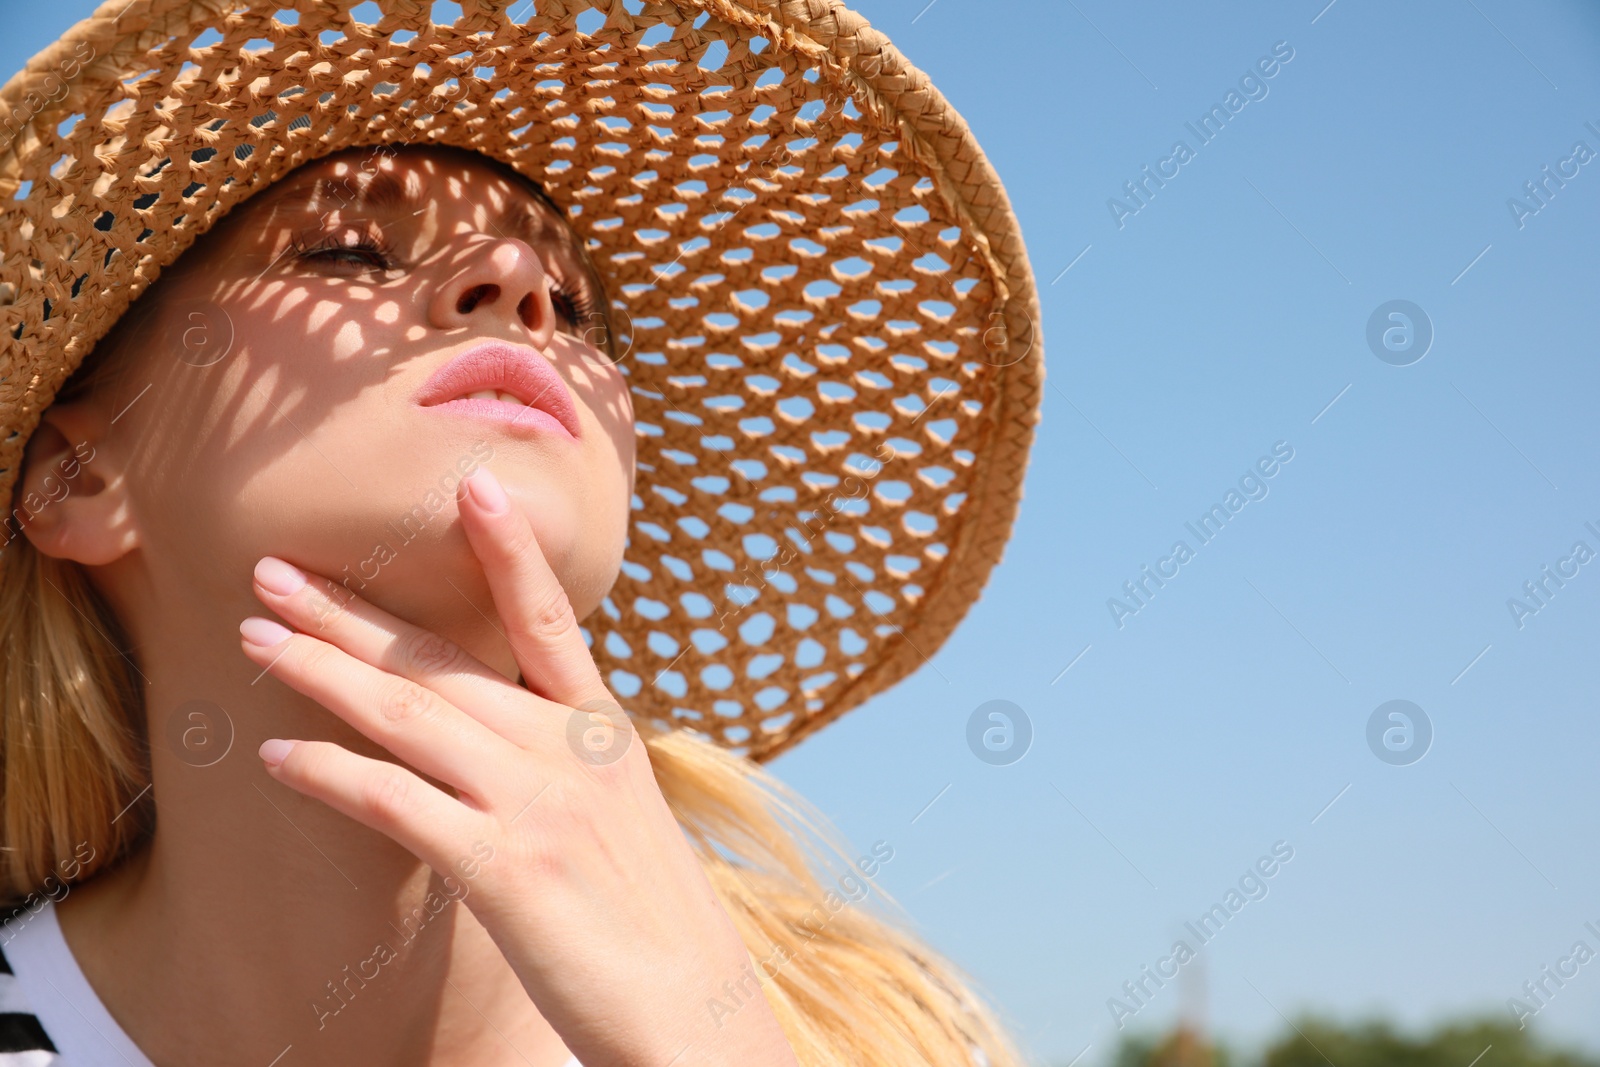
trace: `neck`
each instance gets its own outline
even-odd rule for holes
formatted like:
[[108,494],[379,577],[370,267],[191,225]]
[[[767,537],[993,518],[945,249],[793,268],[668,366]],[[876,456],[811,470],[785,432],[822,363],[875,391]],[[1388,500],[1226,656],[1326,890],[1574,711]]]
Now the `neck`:
[[[386,837],[270,779],[254,754],[267,736],[331,740],[370,758],[385,754],[326,711],[259,670],[239,653],[234,627],[218,622],[262,610],[250,599],[194,614],[153,612],[171,623],[158,643],[139,641],[151,756],[156,832],[140,854],[67,894],[58,907],[64,934],[86,977],[135,1044],[161,1065],[274,1063],[291,1046],[296,1067],[366,1062],[407,1067],[511,1064],[558,1067],[568,1054],[467,906],[472,881],[457,875],[444,879]],[[194,710],[207,710],[210,721],[188,718]]]

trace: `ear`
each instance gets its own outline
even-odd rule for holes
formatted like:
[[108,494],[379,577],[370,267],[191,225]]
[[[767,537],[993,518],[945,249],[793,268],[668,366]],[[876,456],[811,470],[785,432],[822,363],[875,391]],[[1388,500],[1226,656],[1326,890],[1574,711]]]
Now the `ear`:
[[19,529],[42,554],[95,567],[113,562],[140,545],[121,467],[121,458],[108,441],[110,425],[103,411],[85,401],[50,406],[25,448],[21,472],[5,524],[9,541]]

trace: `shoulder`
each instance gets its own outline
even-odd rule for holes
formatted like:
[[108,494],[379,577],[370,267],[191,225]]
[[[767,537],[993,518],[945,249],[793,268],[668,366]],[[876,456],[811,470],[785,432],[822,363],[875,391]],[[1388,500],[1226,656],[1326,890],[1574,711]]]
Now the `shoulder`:
[[62,1067],[62,1061],[39,1020],[33,1012],[24,988],[0,948],[0,1067]]

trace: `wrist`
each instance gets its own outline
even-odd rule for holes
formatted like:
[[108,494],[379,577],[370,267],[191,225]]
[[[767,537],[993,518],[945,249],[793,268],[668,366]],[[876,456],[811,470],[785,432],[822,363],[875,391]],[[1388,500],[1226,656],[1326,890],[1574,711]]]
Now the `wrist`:
[[798,1064],[786,1035],[757,981],[748,980],[744,983],[724,981],[719,988],[706,987],[702,996],[681,1008],[654,1030],[660,1039],[652,1043],[661,1058],[647,1061],[667,1067],[793,1067]]

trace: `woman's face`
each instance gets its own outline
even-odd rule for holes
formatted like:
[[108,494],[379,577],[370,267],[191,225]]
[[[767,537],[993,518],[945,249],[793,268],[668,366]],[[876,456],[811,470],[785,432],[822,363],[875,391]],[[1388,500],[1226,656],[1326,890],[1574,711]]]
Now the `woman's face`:
[[[119,330],[117,359],[128,361],[118,386],[117,436],[124,441],[129,509],[155,590],[172,581],[227,593],[247,588],[255,560],[270,553],[325,575],[419,625],[455,616],[477,625],[488,600],[483,576],[456,520],[455,488],[462,476],[487,464],[529,518],[580,619],[596,606],[616,578],[626,537],[634,462],[632,411],[625,377],[605,352],[599,293],[565,224],[524,186],[477,157],[447,149],[349,150],[306,166],[243,204],[183,255]],[[477,375],[437,381],[436,372],[475,352]]]

